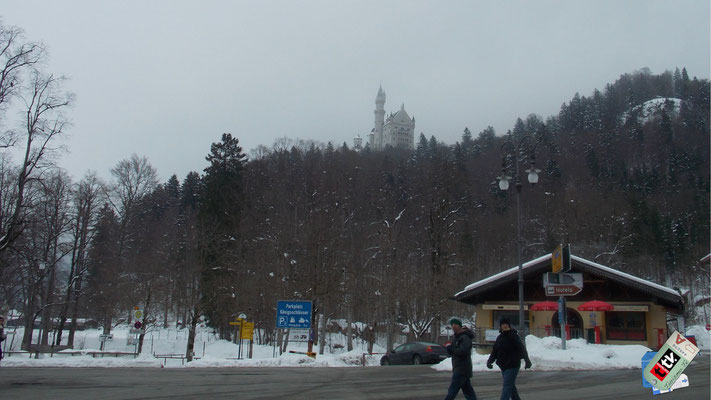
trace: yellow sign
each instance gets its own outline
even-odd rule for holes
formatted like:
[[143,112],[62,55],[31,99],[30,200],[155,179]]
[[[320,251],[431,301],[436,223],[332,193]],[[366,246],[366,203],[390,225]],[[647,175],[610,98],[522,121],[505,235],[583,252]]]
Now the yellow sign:
[[243,326],[240,331],[240,338],[242,339],[253,340],[254,323],[252,322],[245,322]]
[[561,271],[563,264],[563,256],[562,245],[558,245],[551,255],[552,255],[552,272],[554,273],[558,273]]
[[235,321],[233,322],[229,322],[229,325],[234,326],[239,326],[243,323],[240,321]]

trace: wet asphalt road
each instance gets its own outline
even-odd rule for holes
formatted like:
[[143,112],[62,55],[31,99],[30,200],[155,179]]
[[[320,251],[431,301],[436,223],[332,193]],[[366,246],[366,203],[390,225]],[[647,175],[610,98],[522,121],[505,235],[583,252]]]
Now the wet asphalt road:
[[[0,366],[0,398],[5,399],[278,399],[443,399],[451,376],[449,373],[435,371],[427,366],[360,367],[344,368],[171,368],[157,369],[127,368],[10,368]],[[709,353],[698,355],[685,372],[689,376],[690,387],[659,396],[653,396],[650,389],[641,387],[641,370],[536,372],[523,370],[516,381],[523,400],[650,399],[710,399]],[[499,372],[477,372],[472,380],[479,399],[499,399],[501,376]],[[456,398],[464,399],[462,393]]]

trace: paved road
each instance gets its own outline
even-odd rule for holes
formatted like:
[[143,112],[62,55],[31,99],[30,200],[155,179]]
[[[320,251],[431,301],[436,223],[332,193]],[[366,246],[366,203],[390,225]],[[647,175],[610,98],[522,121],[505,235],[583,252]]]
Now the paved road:
[[[188,369],[89,368],[16,368],[0,367],[0,398],[8,399],[241,399],[443,399],[450,377],[449,373],[437,372],[427,366],[391,366],[385,367],[322,368],[202,368]],[[519,390],[525,400],[657,399],[650,390],[641,387],[641,370],[612,371],[521,372],[518,381]],[[700,354],[686,370],[691,386],[663,395],[662,399],[709,399],[710,389],[709,354]],[[498,399],[501,382],[500,373],[494,372],[474,373],[473,383],[479,399]]]

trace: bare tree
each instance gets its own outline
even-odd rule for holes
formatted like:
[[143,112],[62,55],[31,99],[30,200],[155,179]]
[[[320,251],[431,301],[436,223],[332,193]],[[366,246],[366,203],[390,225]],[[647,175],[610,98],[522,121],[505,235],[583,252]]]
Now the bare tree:
[[[131,260],[131,256],[138,254],[135,250],[146,244],[140,242],[139,235],[141,231],[137,226],[146,222],[140,220],[142,201],[148,197],[156,187],[158,183],[156,169],[151,165],[146,157],[141,157],[134,154],[129,158],[119,161],[111,171],[115,181],[110,191],[109,199],[118,216],[119,227],[118,232],[118,243],[116,252],[118,259],[119,271],[114,271],[124,277],[123,282],[118,282],[119,285],[123,284],[136,290],[127,292],[129,301],[142,301],[144,309],[143,325],[150,321],[151,305],[153,282],[151,271],[147,271],[140,266],[146,267],[146,251],[138,255],[140,260]],[[139,353],[142,348],[144,335],[141,333],[139,340]],[[130,247],[135,251],[129,252]],[[147,272],[151,276],[144,276]],[[141,279],[136,277],[142,275]]]
[[140,201],[152,191],[158,185],[157,173],[156,169],[149,163],[147,157],[140,157],[133,153],[130,158],[119,161],[115,167],[111,169],[111,173],[116,181],[110,191],[109,200],[118,215],[121,226],[118,253],[122,256],[125,243],[129,234],[128,226],[136,216],[136,212]]
[[[22,29],[12,26],[5,26],[0,20],[0,122],[4,121],[2,117],[8,104],[19,94],[24,80],[29,72],[33,70],[38,63],[44,58],[45,54],[43,47],[39,44],[24,41],[23,33]],[[10,147],[13,143],[13,138],[9,135],[3,135],[0,138],[0,147]]]
[[70,226],[69,211],[69,189],[70,183],[68,175],[56,170],[49,178],[42,181],[42,196],[39,200],[37,218],[41,219],[44,234],[43,243],[43,260],[48,274],[42,304],[43,311],[42,322],[42,334],[39,342],[43,345],[48,345],[48,334],[51,329],[55,310],[58,300],[55,295],[57,284],[57,275],[60,263],[71,252],[71,244],[66,241]]
[[77,323],[78,307],[79,300],[82,294],[82,284],[87,272],[87,253],[94,232],[94,228],[98,215],[98,210],[101,203],[104,186],[94,172],[88,174],[72,189],[74,211],[71,216],[71,259],[64,296],[59,315],[59,321],[55,343],[58,346],[61,342],[63,329],[71,311],[71,321],[68,344],[72,348]]
[[63,111],[71,104],[73,96],[60,88],[64,79],[34,71],[31,80],[28,90],[28,96],[24,98],[26,107],[25,112],[24,130],[20,136],[24,136],[24,148],[22,161],[17,172],[15,197],[10,214],[2,222],[2,234],[0,238],[0,254],[5,251],[22,233],[26,225],[25,214],[28,204],[26,197],[26,190],[30,181],[41,179],[43,171],[52,165],[53,158],[60,148],[55,144],[56,140],[63,132],[68,123]]

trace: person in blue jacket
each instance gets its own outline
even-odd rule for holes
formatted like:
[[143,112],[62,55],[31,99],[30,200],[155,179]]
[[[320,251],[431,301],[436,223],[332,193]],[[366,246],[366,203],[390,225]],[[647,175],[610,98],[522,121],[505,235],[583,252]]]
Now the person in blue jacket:
[[515,385],[515,381],[520,368],[521,359],[525,359],[525,368],[529,369],[532,365],[525,347],[522,342],[516,330],[511,328],[510,320],[504,317],[500,319],[500,333],[496,340],[491,354],[487,361],[487,366],[490,370],[493,366],[494,361],[501,370],[503,377],[503,384],[501,396],[500,400],[521,400]]
[[452,343],[446,346],[446,350],[451,357],[453,375],[445,400],[453,400],[461,389],[466,400],[476,400],[477,398],[470,380],[472,376],[472,364],[471,355],[473,332],[467,328],[462,326],[462,322],[458,319],[454,318],[449,321],[455,335]]

